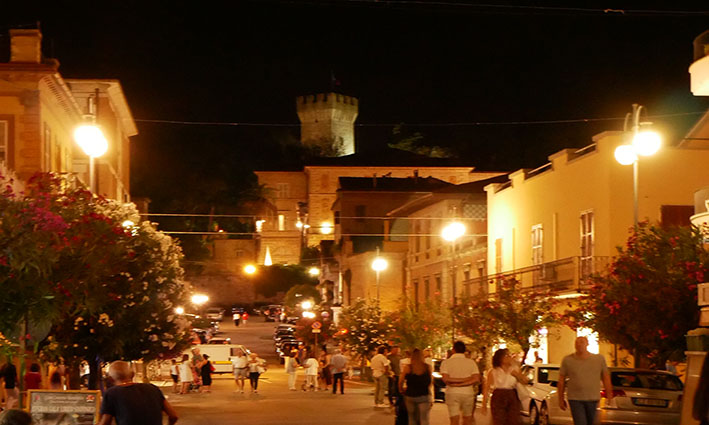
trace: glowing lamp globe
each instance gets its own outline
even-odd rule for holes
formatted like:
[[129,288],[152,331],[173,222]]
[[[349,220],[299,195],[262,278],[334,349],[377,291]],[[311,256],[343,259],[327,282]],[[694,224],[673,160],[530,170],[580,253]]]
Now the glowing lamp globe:
[[248,274],[254,274],[256,271],[256,267],[253,265],[249,264],[244,267],[244,272]]
[[453,242],[464,235],[466,231],[466,228],[464,224],[459,222],[453,222],[444,227],[442,231],[441,235],[443,239],[449,242]]
[[377,256],[372,263],[372,269],[379,272],[380,271],[385,271],[388,266],[388,262],[384,258],[378,257]]
[[309,275],[313,276],[317,276],[320,274],[320,270],[316,267],[311,267],[308,271]]
[[637,133],[633,139],[632,145],[636,154],[642,156],[649,156],[655,154],[661,146],[661,137],[657,132],[651,131],[644,131]]
[[175,311],[178,315],[180,315],[184,314],[184,308],[182,307],[177,307],[176,306]]
[[95,125],[90,125],[82,125],[77,128],[74,133],[74,137],[77,143],[88,156],[95,158],[99,157],[105,154],[108,148],[108,142],[100,128]]
[[617,147],[614,153],[615,159],[622,165],[630,165],[637,161],[637,155],[632,145],[622,145]]

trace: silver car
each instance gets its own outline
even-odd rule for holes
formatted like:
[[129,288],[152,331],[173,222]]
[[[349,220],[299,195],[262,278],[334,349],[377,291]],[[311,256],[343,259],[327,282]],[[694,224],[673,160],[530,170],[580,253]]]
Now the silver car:
[[[679,424],[683,386],[678,377],[668,372],[651,370],[624,368],[609,368],[613,387],[614,397],[612,403],[607,403],[604,397],[600,402],[595,424],[672,425]],[[533,425],[562,424],[573,424],[569,408],[563,411],[559,408],[557,388],[559,365],[549,364],[524,365],[522,371],[530,380],[527,387],[529,395],[522,394],[522,412],[528,419],[528,423]]]

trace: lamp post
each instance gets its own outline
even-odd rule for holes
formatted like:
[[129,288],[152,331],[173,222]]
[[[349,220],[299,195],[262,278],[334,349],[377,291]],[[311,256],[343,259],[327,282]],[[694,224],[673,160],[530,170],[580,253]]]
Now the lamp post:
[[445,241],[450,242],[450,246],[452,255],[452,263],[451,271],[452,269],[451,277],[452,275],[451,290],[452,299],[451,308],[451,324],[452,322],[451,334],[452,342],[455,342],[455,314],[454,310],[456,306],[456,290],[455,286],[456,274],[456,258],[457,256],[455,246],[456,241],[466,233],[466,228],[464,224],[458,221],[452,221],[443,228],[441,232],[441,236]]
[[661,138],[659,134],[653,131],[642,131],[640,126],[653,124],[650,122],[641,122],[640,119],[641,112],[645,109],[642,105],[636,104],[632,104],[633,111],[626,114],[624,125],[624,132],[632,131],[632,139],[630,144],[622,145],[617,147],[614,153],[615,158],[621,165],[633,165],[633,192],[634,214],[634,229],[637,230],[639,220],[638,203],[638,161],[640,156],[650,156],[656,153],[659,149],[661,145]]
[[371,267],[375,271],[376,275],[376,295],[377,307],[379,307],[380,301],[380,272],[386,270],[388,266],[387,260],[379,256],[379,248],[377,248],[376,256],[372,263]]

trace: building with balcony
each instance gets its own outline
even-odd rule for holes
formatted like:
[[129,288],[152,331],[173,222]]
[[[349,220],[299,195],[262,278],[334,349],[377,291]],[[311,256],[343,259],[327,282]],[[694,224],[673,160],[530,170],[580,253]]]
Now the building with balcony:
[[10,62],[0,64],[0,161],[23,181],[38,172],[73,173],[88,186],[88,158],[74,141],[73,134],[75,128],[83,122],[91,101],[98,112],[96,119],[109,143],[109,151],[102,157],[97,159],[97,192],[107,197],[125,202],[130,200],[130,173],[129,138],[138,133],[120,83],[115,80],[66,80],[59,72],[59,61],[42,57],[42,35],[38,29],[10,29]]
[[[633,169],[618,163],[614,157],[615,147],[627,143],[628,134],[621,132],[605,132],[593,137],[593,143],[582,149],[565,149],[548,157],[550,162],[534,170],[524,169],[511,173],[507,182],[491,184],[486,187],[488,204],[488,276],[468,281],[469,285],[494,294],[498,276],[511,276],[522,282],[520,291],[534,287],[551,288],[558,296],[573,299],[584,287],[586,277],[595,272],[603,272],[618,247],[625,244],[633,224]],[[664,225],[688,225],[693,211],[693,193],[709,181],[709,142],[698,140],[675,147],[666,146],[653,156],[641,158],[638,163],[639,171],[638,195],[640,219]],[[567,328],[550,329],[542,355],[547,361],[558,362],[573,349],[574,332]],[[601,345],[600,350],[616,363],[620,361],[612,347]],[[689,135],[708,130],[700,125]]]
[[691,91],[696,96],[709,96],[709,29],[695,39],[693,48],[694,52],[694,60],[689,69],[691,80]]
[[[478,287],[464,284],[487,274],[487,200],[484,187],[492,183],[504,181],[508,178],[504,175],[481,181],[443,187],[415,199],[389,212],[388,241],[407,241],[405,289],[405,294],[414,305],[435,300],[443,301],[451,305],[456,305],[461,298],[478,295]],[[443,228],[453,222],[459,222],[465,225],[465,234],[457,240],[450,242],[443,239],[442,234]]]

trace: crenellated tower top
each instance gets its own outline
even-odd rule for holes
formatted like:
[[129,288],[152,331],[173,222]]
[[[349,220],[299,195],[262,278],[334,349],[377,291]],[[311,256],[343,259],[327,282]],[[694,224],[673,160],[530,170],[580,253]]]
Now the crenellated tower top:
[[346,96],[338,93],[322,93],[297,97],[296,105],[299,118],[301,122],[301,144],[318,147],[324,156],[342,156],[355,153],[354,124],[358,114],[358,99],[350,96]]

